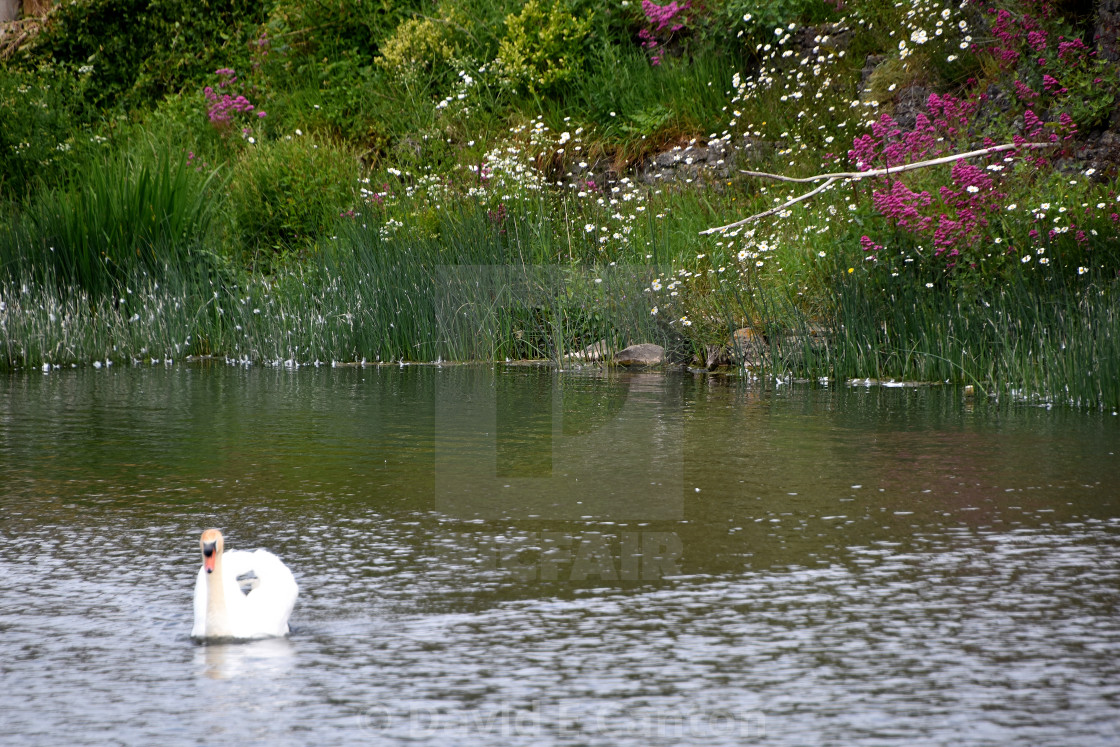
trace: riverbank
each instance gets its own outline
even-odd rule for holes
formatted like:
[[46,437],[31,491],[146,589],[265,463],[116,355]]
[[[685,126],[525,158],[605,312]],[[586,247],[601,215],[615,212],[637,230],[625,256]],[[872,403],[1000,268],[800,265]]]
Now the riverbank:
[[[1048,3],[984,5],[793,2],[783,16],[730,2],[695,9],[674,4],[482,3],[467,12],[450,3],[422,16],[405,3],[388,11],[347,4],[328,24],[300,2],[279,2],[252,9],[222,2],[177,28],[157,13],[133,45],[169,63],[159,70],[112,46],[82,58],[81,34],[94,28],[123,39],[107,3],[96,1],[54,10],[37,38],[12,52],[2,70],[0,267],[0,367],[19,368],[216,355],[244,361],[396,361],[556,359],[594,344],[657,343],[687,364],[746,363],[735,355],[736,330],[750,329],[768,374],[806,378],[950,381],[988,392],[1093,408],[1120,405],[1120,357],[1116,94],[1120,83],[1104,16],[1080,16]],[[162,32],[185,43],[218,26],[232,40],[185,64],[154,40]],[[902,165],[939,160],[944,163],[902,172]],[[879,169],[883,176],[825,178]],[[979,149],[984,155],[948,162],[949,157]],[[543,29],[529,45],[526,28]]]

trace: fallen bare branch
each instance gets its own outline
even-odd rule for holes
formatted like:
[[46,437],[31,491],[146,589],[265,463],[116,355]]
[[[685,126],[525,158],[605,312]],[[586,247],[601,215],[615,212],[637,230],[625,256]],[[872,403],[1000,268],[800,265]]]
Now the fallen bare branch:
[[700,231],[701,235],[725,231],[773,214],[801,201],[808,199],[822,191],[828,186],[838,180],[857,181],[867,178],[891,175],[911,170],[949,163],[959,160],[992,154],[1009,150],[1050,148],[1057,146],[1057,143],[1026,143],[1022,144],[1004,144],[953,155],[897,166],[858,172],[839,172],[799,178],[770,173],[741,170],[746,175],[789,182],[808,183],[825,180],[823,184],[807,193],[794,198],[778,206],[729,224]]
[[834,177],[826,178],[825,182],[809,192],[793,198],[782,204],[774,207],[768,210],[733,223],[722,226],[701,231],[701,235],[727,230],[767,216],[773,214],[801,201],[806,200],[825,190],[832,184],[840,179],[839,175]]

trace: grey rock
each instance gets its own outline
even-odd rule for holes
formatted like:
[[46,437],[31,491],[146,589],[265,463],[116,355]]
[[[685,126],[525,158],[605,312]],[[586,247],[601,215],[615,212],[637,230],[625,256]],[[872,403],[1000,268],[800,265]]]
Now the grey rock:
[[620,365],[631,367],[653,366],[662,365],[665,361],[665,349],[658,345],[650,343],[632,345],[617,353],[614,360]]
[[904,132],[915,130],[917,114],[928,114],[928,99],[931,92],[922,85],[912,85],[904,88],[898,92],[894,98],[894,105],[893,116],[899,127]]
[[1120,0],[1098,0],[1094,32],[1094,38],[1101,58],[1110,61],[1120,60]]
[[635,171],[639,180],[648,184],[670,181],[682,181],[687,183],[699,180],[706,181],[717,187],[730,176],[736,149],[724,140],[714,139],[705,144],[693,143],[686,146],[676,146],[653,156]]

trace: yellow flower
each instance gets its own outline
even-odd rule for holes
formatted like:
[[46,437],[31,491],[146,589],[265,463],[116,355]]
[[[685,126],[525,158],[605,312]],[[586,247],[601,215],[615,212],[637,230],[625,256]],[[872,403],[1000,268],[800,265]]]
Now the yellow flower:
[[849,267],[848,269],[848,273],[850,274],[854,272],[854,268],[853,267]]

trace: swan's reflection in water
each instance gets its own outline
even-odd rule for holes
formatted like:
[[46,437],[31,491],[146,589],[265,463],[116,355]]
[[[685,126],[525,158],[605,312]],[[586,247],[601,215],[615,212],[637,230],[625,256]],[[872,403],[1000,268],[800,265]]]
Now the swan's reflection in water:
[[203,644],[198,646],[195,653],[196,670],[203,676],[211,679],[222,680],[242,678],[272,678],[291,672],[295,661],[294,650],[289,640],[285,638],[273,638],[253,641]]

